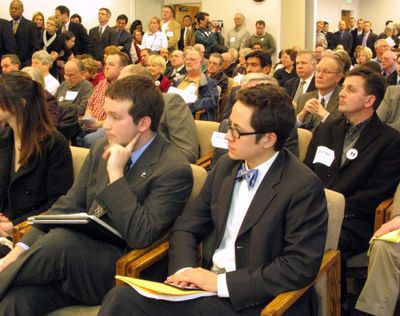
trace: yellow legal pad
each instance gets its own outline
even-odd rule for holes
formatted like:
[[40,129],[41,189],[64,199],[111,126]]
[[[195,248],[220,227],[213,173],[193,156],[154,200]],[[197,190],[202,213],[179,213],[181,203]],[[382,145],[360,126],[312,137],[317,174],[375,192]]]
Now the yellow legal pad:
[[116,274],[115,278],[122,281],[126,283],[132,287],[140,294],[149,298],[159,299],[163,300],[172,301],[180,301],[194,299],[201,297],[210,296],[216,295],[216,293],[204,291],[204,290],[181,289],[162,283],[156,282],[134,278],[117,275]]
[[385,234],[379,237],[372,237],[370,242],[370,246],[368,250],[368,256],[369,256],[373,241],[376,240],[381,240],[394,243],[400,243],[400,229],[399,229],[392,231]]

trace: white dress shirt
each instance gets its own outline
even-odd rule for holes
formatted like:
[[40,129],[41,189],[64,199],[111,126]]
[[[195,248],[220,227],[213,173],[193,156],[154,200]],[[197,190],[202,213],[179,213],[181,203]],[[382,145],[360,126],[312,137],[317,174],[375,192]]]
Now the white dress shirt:
[[[258,169],[258,175],[253,187],[249,191],[246,180],[236,181],[233,192],[227,221],[224,234],[220,244],[213,256],[213,271],[223,271],[228,272],[236,270],[235,251],[235,244],[239,230],[247,213],[249,207],[263,179],[266,174],[275,160],[278,154],[277,151],[271,158],[253,169]],[[226,273],[222,273],[217,275],[217,292],[219,297],[229,297],[229,293],[226,281]],[[246,168],[248,171],[247,162],[246,164]]]

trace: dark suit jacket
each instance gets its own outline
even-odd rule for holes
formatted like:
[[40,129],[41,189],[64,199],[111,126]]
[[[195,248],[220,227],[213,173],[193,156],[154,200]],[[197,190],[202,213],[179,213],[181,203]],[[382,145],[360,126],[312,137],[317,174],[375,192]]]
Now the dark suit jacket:
[[386,77],[388,85],[397,85],[398,75],[397,71],[395,69],[390,75]]
[[341,36],[340,31],[338,31],[333,34],[333,44],[335,49],[337,46],[338,45],[343,45],[345,50],[349,53],[349,57],[351,53],[353,45],[353,36],[348,31],[344,31],[343,34],[343,39]]
[[[374,44],[378,38],[378,35],[372,32],[372,30],[371,30],[369,35],[367,39],[367,47],[369,47],[373,53],[373,57],[376,57],[376,53],[375,51]],[[363,38],[364,36],[364,32],[357,37],[357,45],[362,45]]]
[[73,48],[74,55],[79,55],[87,53],[90,53],[91,49],[91,42],[86,30],[83,26],[82,24],[73,22],[70,21],[68,31],[72,32],[75,36],[75,44]]
[[[31,57],[33,53],[37,51],[43,49],[40,46],[39,32],[36,26],[32,21],[28,20],[23,17],[22,16],[16,32],[14,35],[17,48],[17,54],[20,59],[21,63],[21,68],[31,65]],[[9,22],[12,28],[13,21]]]
[[171,68],[166,71],[165,75],[170,81],[175,80],[177,80],[179,77],[187,74],[187,71],[185,66],[183,66],[183,68],[178,72],[177,72],[173,75],[174,68]]
[[331,32],[326,32],[328,33],[324,33],[327,41],[328,47],[326,48],[330,49],[334,49],[335,48],[334,45],[334,40],[333,33]]
[[[171,225],[183,207],[191,191],[193,182],[192,173],[189,165],[177,148],[158,134],[130,171],[122,178],[109,185],[108,174],[106,168],[106,161],[101,156],[107,143],[107,139],[100,139],[95,143],[83,165],[78,178],[69,192],[57,201],[49,211],[49,213],[68,213],[85,212],[92,213],[99,203],[108,211],[102,218],[122,234],[126,241],[129,248],[144,248],[159,238]],[[38,228],[24,236],[24,242],[30,246],[38,237]]]
[[[301,79],[298,77],[288,80],[285,84],[284,87],[291,98],[293,100],[299,85]],[[312,80],[311,80],[306,92],[312,92],[316,90],[315,83],[315,76],[313,76]]]
[[12,131],[8,126],[1,131],[0,144],[0,209],[15,224],[23,221],[29,216],[46,211],[61,195],[65,194],[71,186],[73,181],[72,160],[70,151],[67,143],[63,136],[56,131],[53,144],[49,137],[41,143],[42,157],[35,156],[30,159],[28,165],[20,168],[12,177],[10,172],[14,165],[13,163],[14,139]]
[[99,61],[103,61],[104,48],[108,46],[113,45],[117,46],[117,35],[116,30],[108,26],[104,29],[102,34],[100,37],[99,30],[99,26],[98,26],[91,29],[90,29],[89,33],[89,37],[91,41],[91,53],[94,58]]
[[15,54],[16,52],[16,44],[13,32],[12,33],[12,28],[7,20],[1,19],[0,20],[0,60],[3,55],[10,54]]
[[223,110],[221,116],[221,120],[228,118],[229,118],[230,115],[232,111],[232,108],[234,104],[236,101],[237,92],[239,91],[241,87],[240,86],[236,86],[232,88],[230,94],[227,96],[225,104],[223,104]]
[[130,50],[132,42],[132,34],[124,30],[117,30],[116,28],[112,28],[116,31],[117,42],[117,46],[122,46],[122,51],[129,55],[130,57]]
[[[353,147],[359,152],[354,160],[345,159],[344,166],[340,166],[346,127],[346,118],[342,117],[334,120],[329,119],[314,132],[304,162],[321,178],[325,187],[341,193],[346,197],[345,217],[357,219],[373,223],[376,207],[381,201],[393,195],[400,178],[400,133],[380,121],[376,114],[374,114],[361,133],[359,138]],[[335,159],[330,167],[320,163],[313,163],[318,146],[325,146],[334,151]]]
[[[329,117],[334,118],[340,117],[342,114],[338,111],[339,98],[339,94],[341,90],[341,87],[337,86],[332,94],[330,99],[325,109],[330,113]],[[313,98],[318,98],[318,91],[316,91],[303,94],[298,99],[296,111],[297,116],[303,109],[307,101]],[[309,114],[306,119],[305,124],[300,127],[310,130],[312,130],[321,123],[321,118],[317,116]]]
[[[325,197],[321,182],[294,156],[286,150],[282,150],[261,183],[252,201],[240,228],[235,244],[236,271],[227,272],[226,277],[231,303],[235,311],[241,310],[268,302],[281,292],[300,288],[312,281],[318,271],[323,253],[327,229],[327,214]],[[204,268],[210,268],[212,264],[212,256],[223,238],[237,174],[242,162],[232,160],[226,155],[221,157],[216,166],[209,175],[199,195],[191,203],[186,206],[182,214],[174,224],[170,241],[169,262],[169,272],[173,273],[184,267],[194,267],[198,266],[197,245],[205,239],[203,262]]]
[[[78,295],[83,284],[99,283],[101,290],[93,292],[85,289],[79,297],[79,301],[98,305],[105,291],[109,290],[113,282],[113,273],[110,274],[108,268],[99,268],[99,260],[109,262],[131,248],[144,248],[159,238],[173,223],[175,219],[181,211],[192,189],[193,179],[191,168],[178,149],[158,133],[152,142],[125,176],[110,184],[106,167],[107,162],[101,157],[108,142],[104,139],[99,139],[92,147],[72,188],[53,205],[49,212],[51,214],[64,213],[87,212],[93,214],[94,209],[100,205],[107,212],[100,218],[116,229],[124,238],[127,244],[126,249],[102,242],[101,254],[96,253],[97,262],[88,259],[84,261],[86,270],[92,272],[82,277],[80,269],[66,269],[61,281],[55,274],[65,265],[63,261],[53,265],[44,264],[38,273],[41,277],[35,284],[40,288],[54,282],[62,282],[63,292]],[[49,231],[43,227],[34,226],[21,241],[32,247],[6,270],[0,274],[0,302],[15,277],[24,279],[27,271],[31,275],[33,270],[28,270],[30,263],[34,262],[46,257],[51,249],[46,248],[41,251],[37,251],[43,244],[48,245],[48,239],[56,234],[57,238],[62,238],[67,235],[70,230],[56,229]],[[89,257],[99,243],[89,238],[81,238],[82,242],[79,251],[85,253]],[[82,264],[81,256],[74,257],[74,253],[69,253],[70,257],[66,259],[71,265]],[[32,282],[30,278],[24,284]],[[75,233],[78,239],[81,234]],[[71,249],[75,245],[68,244]],[[108,271],[105,275],[100,271]],[[87,282],[80,281],[85,278]]]

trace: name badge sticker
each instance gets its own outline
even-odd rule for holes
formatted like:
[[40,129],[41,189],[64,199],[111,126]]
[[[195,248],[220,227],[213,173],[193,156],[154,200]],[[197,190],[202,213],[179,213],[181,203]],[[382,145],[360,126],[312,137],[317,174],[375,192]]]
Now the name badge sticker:
[[228,149],[228,142],[225,138],[226,133],[217,132],[213,132],[211,139],[211,142],[213,146],[217,148]]
[[166,35],[168,36],[166,37],[173,37],[173,32],[172,31],[168,31]]
[[235,37],[230,37],[230,42],[233,43],[237,40],[236,39]]
[[65,100],[72,101],[74,101],[78,94],[78,92],[76,91],[67,91],[66,95],[65,96]]
[[357,149],[353,148],[352,148],[348,150],[346,154],[346,158],[350,160],[353,160],[357,158],[358,154],[358,153]]
[[313,162],[314,164],[316,163],[320,163],[327,166],[328,167],[330,167],[335,158],[335,154],[333,150],[329,149],[328,147],[322,146],[318,146]]

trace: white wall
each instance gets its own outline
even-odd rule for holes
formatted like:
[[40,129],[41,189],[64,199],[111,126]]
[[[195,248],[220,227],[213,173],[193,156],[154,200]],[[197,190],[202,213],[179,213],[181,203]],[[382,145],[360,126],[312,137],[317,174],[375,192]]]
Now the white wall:
[[[386,20],[392,20],[395,22],[400,23],[400,1],[384,0],[375,1],[371,0],[362,0],[362,5],[360,5],[359,17],[368,20],[372,21],[372,28],[374,32],[378,34],[382,32],[384,28]],[[377,12],[384,12],[384,14],[377,14]]]
[[[341,10],[348,10],[353,11],[355,16],[357,17],[359,13],[360,7],[365,5],[366,0],[351,0],[352,4],[348,4],[346,0],[317,0],[317,15],[315,21],[320,20],[327,21],[330,25],[330,31],[335,33],[338,29],[338,23],[341,19]],[[380,5],[382,0],[378,1]]]
[[[70,10],[71,15],[78,12],[82,17],[84,26],[88,29],[98,25],[97,14],[99,8],[106,7],[110,9],[112,13],[110,24],[113,26],[118,15],[123,13],[126,14],[131,22],[134,12],[134,8],[133,6],[134,0],[84,0],[80,1],[74,0],[59,0],[57,1],[41,0],[30,1],[24,0],[24,18],[31,19],[34,12],[39,10],[47,17],[54,14],[55,7],[61,4],[67,6]],[[0,0],[0,17],[8,20],[11,19],[9,13],[9,5],[10,1],[4,0]],[[152,0],[158,2],[160,0]],[[146,0],[148,3],[150,0]]]

